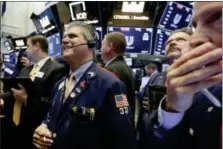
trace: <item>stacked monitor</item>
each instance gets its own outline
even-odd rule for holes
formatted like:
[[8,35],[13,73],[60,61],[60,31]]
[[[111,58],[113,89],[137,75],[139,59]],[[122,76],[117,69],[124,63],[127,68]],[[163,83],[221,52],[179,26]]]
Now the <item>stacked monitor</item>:
[[108,27],[107,32],[116,32],[114,31],[122,32],[125,36],[127,45],[126,50],[127,53],[151,53],[152,39],[152,35],[153,29],[151,28],[147,28],[129,27]]
[[153,51],[153,55],[165,55],[165,43],[172,31],[186,27],[188,27],[190,24],[193,11],[192,8],[176,2],[168,2],[165,9],[157,26],[156,34],[155,39]]
[[154,45],[153,51],[153,55],[165,55],[165,43],[167,40],[171,32],[165,30],[159,29],[157,29],[155,40]]

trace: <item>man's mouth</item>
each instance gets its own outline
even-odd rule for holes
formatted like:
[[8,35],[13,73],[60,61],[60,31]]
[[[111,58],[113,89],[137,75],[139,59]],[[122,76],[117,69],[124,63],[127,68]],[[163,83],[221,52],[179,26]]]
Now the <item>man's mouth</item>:
[[63,51],[70,50],[68,49],[73,49],[73,46],[65,46],[64,48],[63,46]]

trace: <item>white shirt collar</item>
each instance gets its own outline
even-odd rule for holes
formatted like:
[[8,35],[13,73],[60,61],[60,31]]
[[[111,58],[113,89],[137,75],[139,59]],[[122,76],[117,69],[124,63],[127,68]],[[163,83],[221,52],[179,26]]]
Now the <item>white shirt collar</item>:
[[150,76],[150,77],[157,73],[158,73],[158,71],[154,71]]
[[105,66],[106,67],[113,61],[118,57],[116,55],[115,57],[108,61]]
[[77,82],[80,80],[83,75],[91,65],[93,62],[93,60],[90,61],[83,64],[79,67],[73,72],[69,72],[71,73],[69,74],[74,73],[75,79]]
[[37,63],[36,63],[38,66],[39,71],[50,57],[47,57],[41,60]]

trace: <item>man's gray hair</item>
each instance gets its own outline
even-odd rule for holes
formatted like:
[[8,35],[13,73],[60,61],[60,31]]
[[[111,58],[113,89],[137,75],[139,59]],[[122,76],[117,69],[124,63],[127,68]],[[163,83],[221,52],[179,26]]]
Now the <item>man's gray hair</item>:
[[96,31],[94,27],[90,24],[88,24],[82,21],[76,21],[72,22],[66,25],[65,29],[68,29],[74,27],[80,27],[84,29],[84,32],[82,34],[85,39],[89,42],[90,41],[95,41],[96,39]]

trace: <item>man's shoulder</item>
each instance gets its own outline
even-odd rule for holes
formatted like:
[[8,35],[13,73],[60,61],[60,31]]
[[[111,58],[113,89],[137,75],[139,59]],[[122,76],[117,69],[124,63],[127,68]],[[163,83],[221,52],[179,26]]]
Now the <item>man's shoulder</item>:
[[61,64],[53,60],[49,59],[49,63],[48,63],[50,66],[50,68],[55,69],[61,68],[65,67]]
[[98,76],[101,80],[112,82],[119,81],[119,79],[117,75],[111,71],[107,69],[99,67],[97,67],[96,72]]

